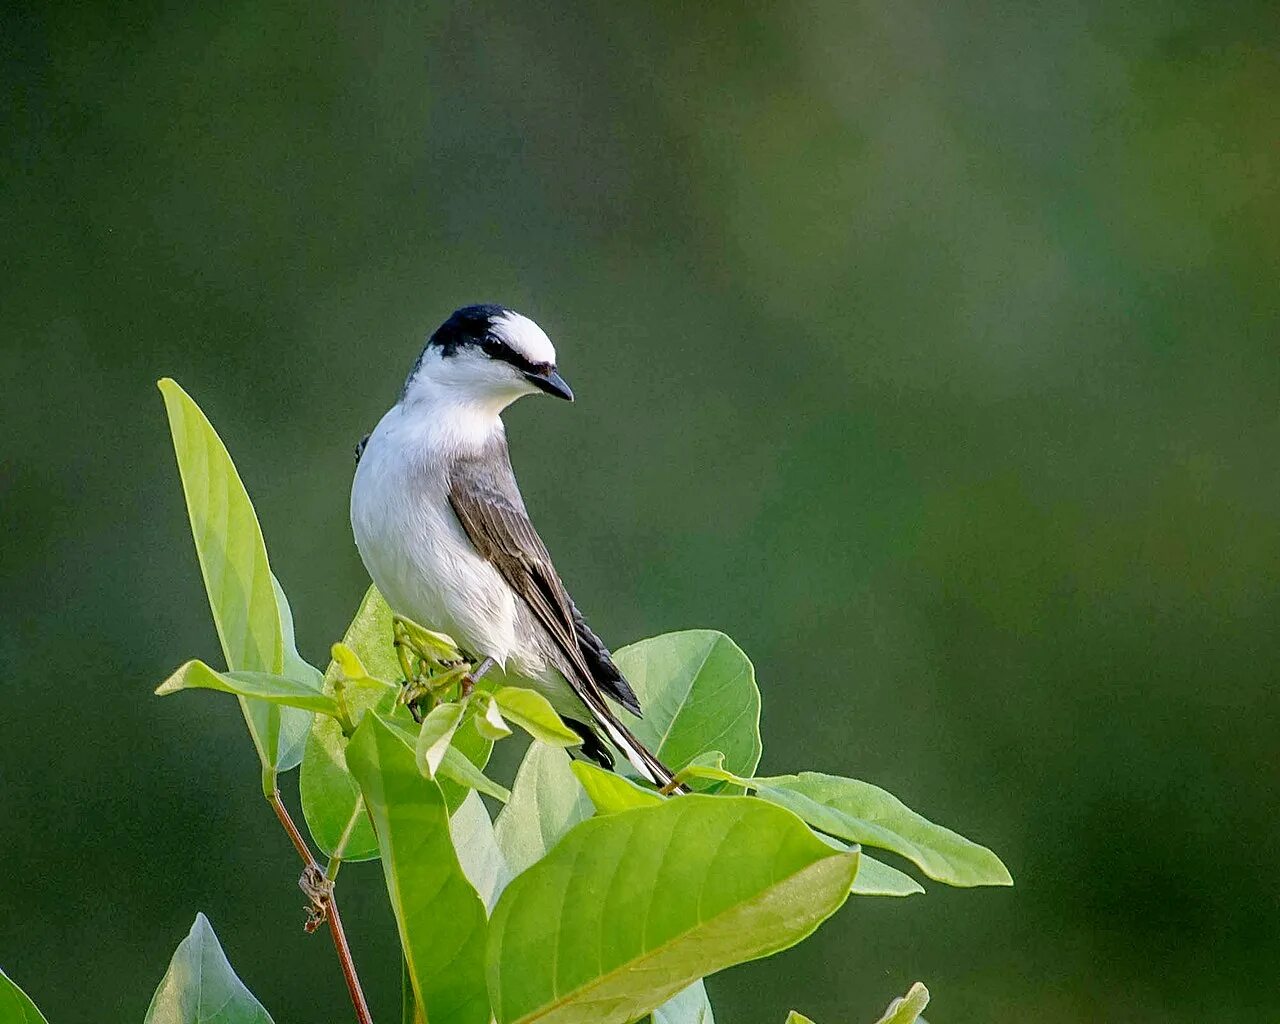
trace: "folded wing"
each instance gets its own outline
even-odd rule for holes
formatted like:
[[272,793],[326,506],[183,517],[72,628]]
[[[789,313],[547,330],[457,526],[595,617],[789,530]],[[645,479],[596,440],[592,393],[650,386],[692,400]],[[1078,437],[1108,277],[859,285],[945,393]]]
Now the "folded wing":
[[591,630],[565,590],[546,548],[529,519],[511,471],[505,440],[498,434],[490,448],[477,457],[457,459],[449,476],[449,501],[464,530],[480,554],[493,565],[531,611],[563,657],[564,676],[609,738],[649,780],[664,786],[672,775],[619,721],[604,699],[606,693],[638,715],[639,703],[598,636]]

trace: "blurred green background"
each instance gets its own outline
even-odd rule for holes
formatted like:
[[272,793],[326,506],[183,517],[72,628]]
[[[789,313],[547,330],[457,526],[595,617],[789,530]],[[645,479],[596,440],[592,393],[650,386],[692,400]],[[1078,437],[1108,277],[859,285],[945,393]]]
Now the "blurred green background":
[[[0,616],[0,962],[57,1024],[137,1019],[196,910],[207,912],[245,979],[281,1022],[347,1021],[349,1012],[328,939],[303,936],[297,863],[257,791],[257,770],[234,702],[207,694],[156,700],[150,689],[185,657],[218,658],[154,379],[172,374],[199,400],[227,441],[259,510],[275,569],[293,600],[303,652],[320,662],[367,585],[346,522],[353,445],[389,405],[423,338],[458,304],[495,299],[533,315],[555,340],[579,403],[522,402],[507,421],[527,502],[579,603],[614,645],[677,627],[722,627],[754,657],[765,696],[765,770],[810,766],[865,778],[1002,853],[1019,883],[1012,891],[932,891],[907,901],[858,899],[800,949],[711,979],[720,1022],[780,1022],[793,1005],[825,1024],[867,1021],[917,977],[934,990],[934,1021],[1259,1021],[1277,1015],[1280,587],[1280,189],[1280,22],[1274,4],[1128,3],[933,3],[402,5],[10,5],[2,16],[4,65]],[[376,866],[343,871],[351,939],[380,1020],[396,1013],[398,968]]]

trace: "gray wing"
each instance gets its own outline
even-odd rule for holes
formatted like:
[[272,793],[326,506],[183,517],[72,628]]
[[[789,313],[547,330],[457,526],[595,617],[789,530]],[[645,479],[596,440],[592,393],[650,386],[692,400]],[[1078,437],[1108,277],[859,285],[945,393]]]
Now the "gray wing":
[[634,714],[641,714],[638,701],[599,637],[591,630],[564,588],[546,548],[529,519],[511,470],[505,440],[499,436],[480,457],[460,459],[450,472],[448,499],[461,525],[480,554],[495,567],[544,628],[573,671],[565,675],[588,706],[607,710],[600,695],[608,694]]

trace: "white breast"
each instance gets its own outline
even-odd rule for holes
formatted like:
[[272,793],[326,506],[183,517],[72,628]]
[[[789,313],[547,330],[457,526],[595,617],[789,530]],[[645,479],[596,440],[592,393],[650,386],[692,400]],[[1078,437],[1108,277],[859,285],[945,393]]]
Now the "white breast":
[[370,438],[357,467],[351,497],[351,521],[357,547],[372,579],[394,611],[428,627],[445,631],[472,653],[497,660],[504,667],[516,646],[516,598],[498,572],[476,552],[448,503],[447,464],[459,440],[459,424],[445,418],[412,416],[399,404],[386,414]]

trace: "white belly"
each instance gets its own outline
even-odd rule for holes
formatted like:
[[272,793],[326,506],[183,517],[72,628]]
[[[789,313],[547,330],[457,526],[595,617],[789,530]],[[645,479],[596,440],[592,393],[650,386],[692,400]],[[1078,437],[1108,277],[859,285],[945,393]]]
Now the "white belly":
[[431,628],[447,632],[472,654],[492,658],[504,667],[515,657],[522,672],[539,667],[531,664],[517,631],[516,597],[497,571],[475,551],[447,501],[447,481],[441,460],[422,457],[422,446],[403,443],[405,426],[394,408],[382,421],[370,439],[357,468],[351,496],[351,520],[357,548],[376,586],[395,612]]

